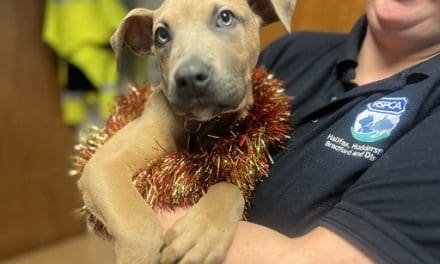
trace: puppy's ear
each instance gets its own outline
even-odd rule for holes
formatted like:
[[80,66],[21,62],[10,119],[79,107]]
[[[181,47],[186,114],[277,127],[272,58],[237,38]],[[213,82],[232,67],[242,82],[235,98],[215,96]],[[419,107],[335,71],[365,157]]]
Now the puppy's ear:
[[118,68],[120,68],[120,58],[124,45],[128,46],[136,55],[146,55],[150,53],[153,40],[152,41],[153,14],[154,12],[150,10],[141,8],[137,8],[130,11],[124,19],[118,28],[111,37],[110,42],[116,57]]
[[294,9],[296,4],[296,0],[248,0],[249,4],[256,14],[261,17],[262,21],[262,26],[275,22],[279,20],[283,25],[288,32],[292,31],[291,30],[291,21]]

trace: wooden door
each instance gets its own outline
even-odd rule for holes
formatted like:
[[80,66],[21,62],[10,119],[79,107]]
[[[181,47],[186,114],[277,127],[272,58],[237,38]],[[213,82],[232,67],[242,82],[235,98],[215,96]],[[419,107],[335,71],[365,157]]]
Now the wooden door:
[[[344,32],[348,32],[352,27],[356,21],[364,12],[364,0],[298,0],[295,12],[293,17],[292,30],[295,31],[323,31]],[[262,47],[265,47],[269,43],[284,34],[286,33],[279,22],[262,29]]]
[[79,197],[74,179],[68,177],[69,156],[74,140],[74,132],[62,123],[60,112],[60,88],[57,83],[57,69],[55,55],[41,42],[41,33],[44,4],[45,0],[6,0],[1,2],[0,11],[0,202],[0,258],[2,258],[49,243],[84,230],[84,225],[74,217],[73,211],[80,206]]

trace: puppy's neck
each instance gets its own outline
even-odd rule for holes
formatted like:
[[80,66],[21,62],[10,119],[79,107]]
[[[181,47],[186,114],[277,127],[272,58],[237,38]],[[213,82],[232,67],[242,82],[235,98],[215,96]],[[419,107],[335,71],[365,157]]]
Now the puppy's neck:
[[[176,142],[180,149],[185,149],[190,152],[194,152],[195,149],[203,147],[203,149],[209,149],[210,146],[214,144],[215,140],[224,136],[229,135],[231,126],[235,124],[239,120],[246,117],[249,113],[248,110],[254,102],[253,93],[253,88],[250,81],[247,95],[236,111],[225,113],[220,116],[209,121],[204,122],[182,118],[182,124],[185,132]],[[165,89],[166,82],[162,79],[160,83],[154,88],[160,90],[165,94],[167,93],[167,89]]]
[[202,122],[191,120],[184,120],[184,126],[185,130],[188,134],[187,146],[187,151],[192,152],[196,152],[201,149],[209,149],[215,142],[219,138],[227,136],[231,131],[231,127],[235,124],[237,120],[245,116],[243,112],[237,112],[224,114],[222,116],[206,122]]

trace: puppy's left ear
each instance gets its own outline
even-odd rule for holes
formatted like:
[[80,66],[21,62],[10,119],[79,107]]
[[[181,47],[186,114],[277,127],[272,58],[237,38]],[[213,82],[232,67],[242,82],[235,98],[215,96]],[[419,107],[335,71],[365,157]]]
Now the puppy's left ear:
[[296,4],[296,0],[248,0],[249,5],[254,11],[262,20],[262,26],[275,22],[279,20],[283,25],[285,29],[289,32],[291,31],[291,22],[294,9]]
[[129,12],[111,38],[110,42],[116,57],[118,68],[120,70],[120,59],[124,45],[128,46],[136,55],[146,55],[150,54],[153,41],[152,39],[153,17],[153,11],[142,8],[136,8]]

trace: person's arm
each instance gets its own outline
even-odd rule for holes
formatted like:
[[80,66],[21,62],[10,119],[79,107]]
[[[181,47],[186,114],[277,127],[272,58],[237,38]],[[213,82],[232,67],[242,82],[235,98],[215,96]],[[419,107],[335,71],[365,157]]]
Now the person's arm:
[[[361,251],[336,234],[323,227],[318,227],[302,237],[294,238],[290,238],[264,226],[242,221],[239,225],[232,244],[223,263],[227,264],[229,263],[233,264],[238,263],[242,264],[267,263],[295,263],[299,264],[314,263],[356,263],[361,264],[374,263]],[[183,209],[179,208],[174,212],[163,212],[158,214],[162,226],[165,231],[176,221],[185,214],[188,209]]]
[[335,233],[323,227],[318,227],[301,237],[295,238],[290,238],[271,229],[248,222],[241,222],[239,226],[235,237],[224,263],[239,263],[243,264],[248,263],[295,263],[299,264],[306,263],[375,263],[361,251]]
[[360,176],[358,180],[345,191],[340,202],[325,214],[317,224],[319,227],[301,237],[292,239],[266,228],[249,223],[241,223],[226,259],[227,263],[370,263],[374,261],[381,263],[439,263],[440,255],[440,204],[438,200],[440,189],[440,144],[439,135],[440,105],[407,133],[401,137],[367,170]]

